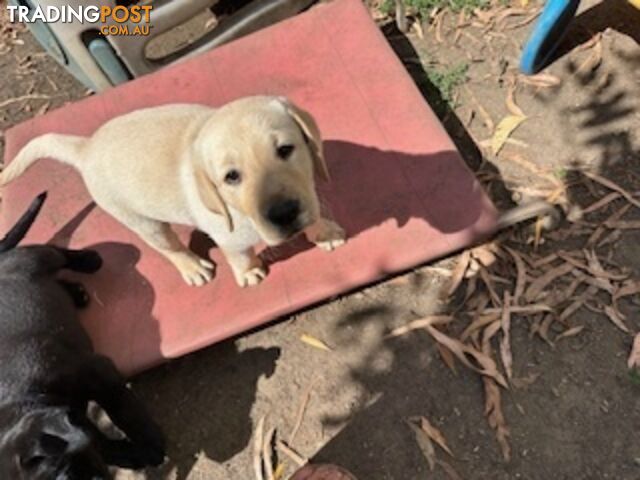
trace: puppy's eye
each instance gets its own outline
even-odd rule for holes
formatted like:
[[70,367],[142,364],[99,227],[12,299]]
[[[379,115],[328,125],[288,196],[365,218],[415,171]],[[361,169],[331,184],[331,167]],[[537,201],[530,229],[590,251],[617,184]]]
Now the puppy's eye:
[[291,155],[294,150],[294,146],[293,145],[285,144],[286,145],[281,145],[277,147],[277,153],[278,157],[284,160],[285,160]]
[[234,169],[228,171],[225,176],[224,179],[225,183],[226,183],[230,185],[236,185],[240,183],[241,181],[241,175],[239,171]]

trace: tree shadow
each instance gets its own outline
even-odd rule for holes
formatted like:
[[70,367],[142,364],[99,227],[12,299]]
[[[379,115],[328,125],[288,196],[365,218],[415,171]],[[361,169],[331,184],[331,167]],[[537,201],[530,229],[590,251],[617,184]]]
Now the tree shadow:
[[634,146],[634,131],[628,128],[628,124],[633,122],[638,106],[637,97],[630,88],[634,88],[632,79],[640,67],[640,56],[629,55],[623,50],[618,51],[611,49],[612,57],[620,61],[611,65],[606,72],[596,76],[597,70],[579,71],[570,60],[567,67],[572,73],[571,78],[578,88],[589,89],[590,96],[586,103],[564,109],[563,114],[577,119],[578,129],[586,134],[582,140],[586,150],[594,150],[599,153],[595,159],[599,168],[604,169],[612,167],[621,162],[629,164],[638,155],[639,149]]
[[577,15],[569,25],[565,35],[550,61],[550,63],[565,55],[578,46],[592,38],[596,33],[603,32],[607,29],[611,28],[633,39],[636,43],[640,44],[640,30],[637,26],[640,21],[640,11],[625,0],[605,0]]
[[252,422],[250,414],[256,398],[258,381],[263,377],[268,378],[274,373],[280,353],[280,348],[251,348],[239,351],[234,340],[229,340],[207,349],[189,355],[136,377],[133,382],[135,388],[162,426],[169,441],[168,451],[169,463],[158,470],[149,470],[146,474],[149,479],[164,479],[167,472],[175,468],[177,480],[186,480],[201,453],[211,460],[222,463],[228,460],[246,448],[252,436]]

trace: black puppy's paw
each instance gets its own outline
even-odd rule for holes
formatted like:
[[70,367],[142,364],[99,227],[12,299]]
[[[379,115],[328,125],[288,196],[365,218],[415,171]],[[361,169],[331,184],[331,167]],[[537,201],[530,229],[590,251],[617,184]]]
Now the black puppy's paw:
[[157,467],[163,464],[165,460],[166,454],[165,450],[163,449],[158,450],[150,446],[144,447],[138,446],[138,452],[139,458],[143,461],[145,466]]
[[68,268],[83,273],[93,273],[97,271],[101,268],[103,261],[99,253],[94,250],[67,250]]
[[157,467],[164,463],[166,455],[164,450],[157,450],[152,447],[145,445],[135,444],[128,440],[106,440],[101,442],[101,453],[105,461],[110,465],[128,469],[138,470],[150,467]]
[[90,299],[89,295],[82,284],[77,282],[73,282],[65,280],[58,280],[59,283],[66,291],[71,297],[75,306],[78,308],[86,307],[89,303]]
[[166,443],[164,435],[159,426],[154,421],[152,425],[148,425],[147,440],[141,447],[146,453],[150,462],[149,465],[156,466],[162,464],[166,455]]

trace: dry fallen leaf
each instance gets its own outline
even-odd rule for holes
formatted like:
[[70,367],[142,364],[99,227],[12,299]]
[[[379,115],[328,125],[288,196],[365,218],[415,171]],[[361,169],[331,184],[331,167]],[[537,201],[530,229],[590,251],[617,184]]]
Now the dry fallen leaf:
[[615,183],[601,176],[596,173],[584,170],[586,171],[581,172],[586,176],[593,180],[610,189],[619,193],[630,203],[639,208],[640,208],[640,201],[636,200],[630,193]]
[[254,438],[253,459],[253,464],[254,472],[256,480],[264,480],[262,458],[264,439],[264,427],[265,423],[266,415],[263,415],[259,420],[257,424]]
[[[523,315],[527,315],[548,312],[550,312],[554,310],[548,305],[541,303],[534,303],[532,304],[511,306],[511,313],[515,313]],[[492,308],[487,308],[482,312],[487,315],[499,313],[500,315],[502,312],[502,307],[497,308],[491,307]]]
[[285,464],[281,461],[276,467],[276,468],[274,472],[274,480],[280,480],[284,477],[285,469]]
[[300,338],[303,342],[315,348],[327,351],[332,351],[332,349],[326,344],[322,341],[312,336],[307,334],[303,334]]
[[614,325],[624,332],[629,333],[628,327],[624,324],[624,316],[617,309],[612,306],[606,305],[603,309],[604,312]]
[[421,451],[423,455],[427,461],[430,470],[433,471],[435,467],[436,458],[435,457],[435,449],[433,443],[425,431],[424,431],[417,425],[413,421],[409,420],[405,420],[408,426],[413,430],[416,440]]
[[503,10],[495,16],[495,21],[497,25],[501,23],[508,18],[512,16],[521,16],[525,15],[530,12],[523,8],[510,7]]
[[555,340],[557,341],[563,338],[571,337],[576,335],[580,333],[584,329],[584,325],[578,325],[580,326],[573,327],[566,330],[561,333],[557,336]]
[[446,298],[450,297],[457,289],[463,280],[471,259],[471,252],[468,250],[462,253],[452,273],[451,278],[445,293]]
[[526,266],[524,261],[520,255],[514,250],[508,247],[504,246],[503,248],[511,255],[514,260],[516,268],[517,275],[513,298],[513,304],[518,304],[521,296],[523,295],[526,284]]
[[[540,15],[542,10],[539,7],[538,9],[524,19],[518,22],[515,22],[509,25],[504,29],[506,30],[513,30],[518,29],[530,23],[534,20]],[[521,1],[525,1],[527,0],[523,0]]]
[[493,280],[485,268],[480,268],[480,277],[487,288],[488,292],[494,305],[501,306],[502,302],[496,291]]
[[640,333],[635,335],[635,337],[632,346],[631,352],[628,358],[627,364],[629,369],[636,368],[640,367]]
[[611,221],[605,222],[605,226],[610,229],[631,230],[640,229],[640,221],[627,220],[629,221]]
[[515,115],[508,115],[502,119],[496,127],[495,131],[491,140],[491,149],[493,154],[497,155],[502,148],[507,139],[526,118],[526,117]]
[[[483,377],[483,383],[485,390],[485,415],[491,428],[495,430],[497,439],[501,449],[503,457],[507,462],[510,458],[510,446],[508,442],[509,432],[501,407],[501,393],[499,387],[493,379],[487,377]],[[489,357],[491,348],[490,341],[492,337],[502,326],[498,323],[488,327],[483,331],[482,350]]]
[[528,301],[532,301],[536,299],[548,285],[557,279],[571,272],[574,267],[568,263],[563,263],[563,264],[548,271],[544,274],[533,281],[525,293],[525,297]]
[[550,327],[554,320],[554,317],[551,315],[546,315],[541,322],[536,332],[546,343],[553,347],[554,346],[553,342],[549,339],[548,332]]
[[602,61],[602,55],[603,51],[602,42],[602,32],[597,32],[592,39],[581,46],[585,49],[592,48],[594,49],[592,51],[584,62],[580,65],[576,71],[576,73],[593,71],[599,67]]
[[448,446],[445,438],[441,431],[432,425],[427,418],[422,416],[409,419],[418,424],[421,429],[427,434],[429,438],[435,442],[446,452],[451,456],[454,456],[452,452]]
[[626,204],[621,208],[608,217],[601,225],[596,228],[596,229],[590,236],[586,242],[587,246],[592,246],[597,242],[604,232],[607,224],[609,224],[618,220],[631,208],[632,204]]
[[640,281],[634,280],[626,280],[614,293],[612,296],[614,302],[616,302],[621,298],[627,296],[640,294]]
[[[494,360],[484,353],[479,351],[474,348],[448,336],[438,330],[432,326],[427,326],[426,329],[434,338],[437,342],[442,344],[446,347],[467,367],[481,374],[494,379],[502,386],[507,388],[507,384],[503,376],[498,370]],[[479,366],[474,365],[469,359],[469,356],[473,358]]]
[[296,451],[282,440],[278,440],[276,444],[278,450],[293,461],[297,466],[301,467],[308,463],[308,459],[305,458]]
[[451,351],[442,345],[438,343],[437,346],[439,354],[441,358],[445,364],[453,373],[457,375],[457,371],[455,365],[455,359]]
[[472,257],[476,259],[480,264],[486,267],[490,267],[496,260],[496,255],[492,250],[490,245],[482,245],[472,249],[471,252]]
[[500,353],[502,362],[509,381],[511,381],[513,374],[513,360],[511,346],[510,328],[511,324],[511,315],[510,311],[511,301],[511,297],[508,291],[504,291],[503,312],[501,319],[501,323],[502,337],[500,343]]
[[496,313],[492,314],[486,315],[480,315],[475,318],[467,327],[460,336],[460,340],[464,342],[475,332],[490,324],[494,322],[498,322],[500,318],[500,315]]
[[262,450],[262,458],[264,471],[266,474],[267,480],[274,480],[273,452],[273,443],[275,435],[276,429],[275,427],[271,427],[268,431],[264,438]]
[[296,435],[299,429],[302,424],[307,407],[310,400],[313,388],[320,377],[316,376],[309,384],[303,393],[301,402],[296,415],[294,424],[288,438],[288,444],[292,445],[294,443]]
[[620,198],[621,198],[621,194],[618,192],[612,192],[608,194],[582,210],[582,213],[585,214],[591,213],[607,205],[611,202]]
[[447,315],[432,315],[415,320],[405,325],[392,330],[385,338],[390,338],[400,336],[417,329],[423,329],[427,326],[432,325],[440,325],[448,323],[452,321],[454,317]]
[[501,393],[499,388],[495,382],[490,378],[484,377],[483,379],[485,390],[485,411],[490,427],[495,430],[497,440],[500,446],[503,457],[506,462],[510,460],[511,451],[508,439],[510,435],[501,407]]
[[591,285],[569,305],[560,313],[558,317],[559,321],[564,322],[574,313],[582,307],[588,299],[592,298],[597,292],[598,288],[595,286]]
[[462,480],[462,478],[449,463],[446,462],[438,459],[436,459],[436,463],[440,466],[441,466],[445,473],[446,473],[450,480]]
[[509,83],[506,100],[506,105],[509,112],[513,115],[517,117],[526,117],[526,116],[520,107],[516,104],[515,99],[515,92],[517,84],[514,77]]
[[595,251],[593,250],[585,250],[584,253],[585,257],[587,260],[590,273],[596,277],[608,279],[618,281],[622,281],[627,279],[629,275],[625,273],[613,273],[605,270],[600,261]]
[[520,75],[518,79],[524,83],[537,87],[542,88],[548,88],[555,87],[559,86],[562,82],[560,78],[550,74],[544,73],[540,73],[535,75],[530,76]]

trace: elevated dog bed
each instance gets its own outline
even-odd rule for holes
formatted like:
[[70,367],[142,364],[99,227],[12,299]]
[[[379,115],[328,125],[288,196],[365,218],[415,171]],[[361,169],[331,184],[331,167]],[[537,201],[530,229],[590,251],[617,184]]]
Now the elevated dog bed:
[[461,158],[454,145],[359,0],[337,0],[211,52],[67,106],[12,128],[6,135],[6,162],[31,138],[47,132],[89,135],[107,119],[135,109],[172,102],[197,102],[217,106],[238,97],[255,94],[285,95],[314,114],[324,134],[327,158],[333,181],[319,187],[335,218],[348,231],[349,243],[332,253],[323,252],[301,239],[262,254],[270,264],[270,274],[261,285],[243,290],[236,285],[226,262],[205,238],[182,227],[180,235],[196,251],[209,254],[218,266],[214,280],[204,288],[188,287],[171,264],[93,204],[77,171],[54,161],[43,160],[4,190],[1,231],[6,231],[37,193],[48,189],[49,198],[26,242],[50,242],[75,248],[95,248],[103,254],[106,264],[99,273],[81,278],[92,296],[91,306],[80,315],[99,351],[111,356],[124,373],[132,374],[266,323],[300,309],[453,252],[495,231],[496,211]]

